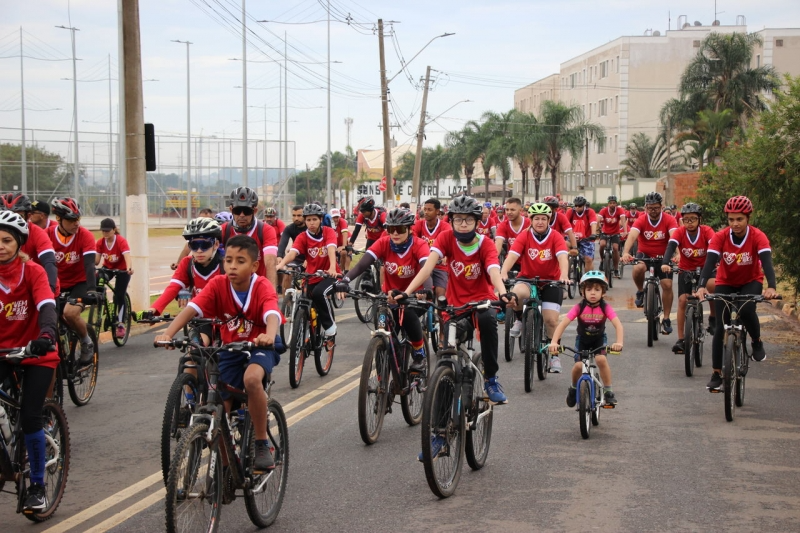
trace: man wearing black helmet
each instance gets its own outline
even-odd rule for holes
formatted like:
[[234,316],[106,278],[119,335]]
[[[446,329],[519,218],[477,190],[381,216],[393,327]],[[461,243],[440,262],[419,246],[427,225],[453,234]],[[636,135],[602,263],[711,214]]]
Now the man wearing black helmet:
[[353,233],[349,240],[351,247],[355,242],[361,229],[362,225],[366,225],[367,240],[365,249],[369,249],[372,244],[385,234],[384,226],[386,219],[386,212],[376,208],[375,203],[373,198],[367,197],[359,204],[359,214],[356,221]]
[[589,207],[586,199],[582,196],[576,196],[573,200],[574,207],[568,210],[566,217],[572,226],[575,237],[578,242],[578,251],[584,262],[584,271],[587,272],[592,270],[594,254],[594,242],[587,239],[596,233],[597,225],[597,217],[595,211]]
[[[617,202],[617,197],[613,195],[608,197],[608,205],[599,211],[598,218],[602,232],[609,236],[613,249],[613,260],[614,276],[619,278],[620,240],[620,234],[627,231],[627,217],[624,209],[618,207]],[[601,239],[599,243],[599,254],[602,259],[607,243],[606,239]]]

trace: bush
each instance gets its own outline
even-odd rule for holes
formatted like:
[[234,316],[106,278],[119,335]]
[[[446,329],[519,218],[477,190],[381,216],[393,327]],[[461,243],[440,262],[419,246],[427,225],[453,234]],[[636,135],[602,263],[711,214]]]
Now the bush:
[[634,203],[638,206],[644,206],[644,202],[645,198],[644,196],[640,197],[636,197],[629,199],[620,201],[620,205],[628,207],[627,206],[631,204],[629,203]]

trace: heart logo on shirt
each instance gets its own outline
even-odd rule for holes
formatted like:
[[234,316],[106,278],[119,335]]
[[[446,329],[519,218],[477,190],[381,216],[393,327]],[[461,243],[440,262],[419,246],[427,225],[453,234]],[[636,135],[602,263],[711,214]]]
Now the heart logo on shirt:
[[725,252],[724,254],[723,252],[723,259],[727,265],[731,265],[732,264],[736,261],[737,255],[734,253],[729,252]]
[[645,231],[644,234],[645,238],[648,240],[652,239],[654,235],[654,232],[650,231]]
[[308,251],[308,255],[312,258],[316,258],[317,257],[319,253],[319,249],[315,247],[311,248],[308,248],[307,253]]
[[687,257],[692,257],[694,253],[694,252],[692,248],[683,248],[682,251],[683,255],[684,255]]
[[396,273],[398,269],[398,265],[392,262],[388,262],[384,264],[384,266],[387,272],[392,275]]
[[451,267],[456,276],[460,276],[464,271],[465,265],[461,262],[451,262]]
[[534,260],[539,256],[539,252],[541,252],[537,249],[528,249],[528,254],[530,258],[530,259]]

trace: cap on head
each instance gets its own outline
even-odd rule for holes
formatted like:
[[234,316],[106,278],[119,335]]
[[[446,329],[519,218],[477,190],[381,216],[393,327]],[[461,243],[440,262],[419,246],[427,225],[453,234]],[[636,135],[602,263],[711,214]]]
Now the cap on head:
[[116,226],[114,220],[110,218],[106,218],[101,221],[100,225],[100,229],[104,231],[108,230],[112,230],[116,229]]

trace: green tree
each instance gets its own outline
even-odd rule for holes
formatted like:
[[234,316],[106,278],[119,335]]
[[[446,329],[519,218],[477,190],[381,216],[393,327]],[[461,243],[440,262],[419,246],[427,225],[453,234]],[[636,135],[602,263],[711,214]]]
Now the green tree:
[[619,163],[622,168],[619,177],[658,178],[661,172],[666,169],[666,148],[660,138],[653,142],[648,135],[642,132],[638,132],[631,137],[631,140],[626,147],[626,158]]
[[525,202],[525,194],[529,192],[528,185],[528,171],[532,175],[534,184],[534,198],[539,201],[540,182],[544,170],[547,151],[547,139],[537,117],[532,113],[516,112],[510,131],[515,140],[516,150],[515,160],[522,173],[522,201]]
[[471,194],[472,179],[474,172],[475,163],[481,154],[478,146],[477,137],[479,129],[474,122],[469,122],[461,130],[450,132],[445,136],[445,141],[446,147],[452,158],[462,170],[467,182],[467,194]]
[[495,167],[495,173],[502,175],[502,188],[501,197],[503,202],[505,201],[508,179],[511,174],[511,168],[509,161],[521,155],[516,137],[513,133],[512,129],[519,113],[516,109],[512,109],[504,113],[486,112],[481,116],[490,139],[486,150],[484,171],[486,182],[486,199],[489,200],[488,185],[488,178],[490,169]]
[[[72,184],[72,166],[65,163],[61,155],[38,147],[30,146],[26,148],[27,183],[29,191],[37,190],[57,195],[67,194]],[[21,191],[21,144],[0,143],[0,190],[12,191],[15,185]]]

